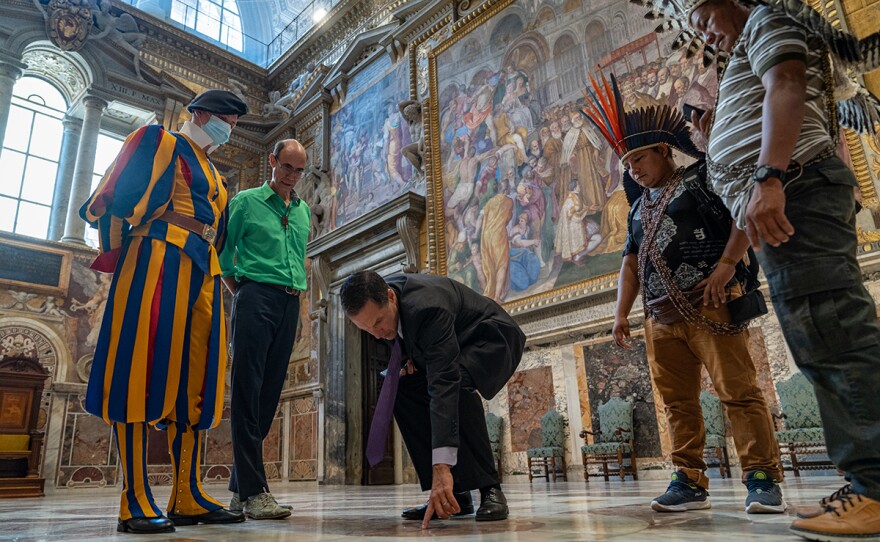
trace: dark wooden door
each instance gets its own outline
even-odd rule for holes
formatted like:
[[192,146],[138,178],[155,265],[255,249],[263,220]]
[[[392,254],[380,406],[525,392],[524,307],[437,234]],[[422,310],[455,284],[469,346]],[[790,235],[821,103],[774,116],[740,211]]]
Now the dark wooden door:
[[386,369],[390,354],[390,346],[376,339],[367,333],[362,332],[363,351],[363,365],[364,369],[362,382],[364,419],[362,424],[363,430],[363,450],[364,454],[363,473],[363,485],[389,485],[394,483],[393,428],[389,428],[385,449],[385,455],[382,461],[374,467],[370,467],[365,457],[370,427],[382,384],[384,379],[380,373]]

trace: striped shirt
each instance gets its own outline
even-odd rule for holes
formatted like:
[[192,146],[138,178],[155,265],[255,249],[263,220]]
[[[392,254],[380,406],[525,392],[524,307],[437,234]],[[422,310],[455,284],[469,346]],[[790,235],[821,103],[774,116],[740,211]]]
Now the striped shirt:
[[[801,163],[807,162],[831,145],[824,93],[823,62],[824,46],[813,37],[807,37],[803,29],[784,14],[774,12],[764,5],[753,9],[744,27],[742,35],[735,46],[718,91],[718,102],[708,148],[710,182],[713,188],[722,198],[741,229],[745,227],[745,213],[753,183],[751,176],[761,151],[763,104],[766,93],[761,78],[772,67],[787,60],[800,59],[806,61],[806,105],[804,122],[791,160]],[[723,172],[725,166],[747,168],[744,173],[737,175]]]

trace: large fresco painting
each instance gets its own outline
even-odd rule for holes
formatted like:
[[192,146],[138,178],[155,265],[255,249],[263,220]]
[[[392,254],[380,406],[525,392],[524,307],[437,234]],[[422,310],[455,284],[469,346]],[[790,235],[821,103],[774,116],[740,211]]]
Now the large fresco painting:
[[409,127],[398,109],[399,102],[410,99],[409,61],[405,58],[392,68],[386,56],[380,61],[354,76],[348,85],[348,94],[345,102],[331,117],[330,142],[330,170],[333,196],[330,211],[328,231],[341,226],[410,190],[424,194],[424,179],[419,183],[411,164],[401,156],[401,149],[412,142]]
[[671,36],[658,36],[640,8],[625,0],[591,2],[588,6],[577,0],[538,9],[533,2],[502,0],[454,32],[430,54],[432,96],[437,100],[428,122],[435,129],[430,138],[433,210],[439,270],[500,302],[508,302],[613,274],[619,269],[629,207],[622,189],[620,164],[609,147],[579,113],[587,68],[617,74],[629,107],[666,103],[676,106],[686,102],[702,108],[710,107],[717,84],[713,70],[703,69],[670,48]]

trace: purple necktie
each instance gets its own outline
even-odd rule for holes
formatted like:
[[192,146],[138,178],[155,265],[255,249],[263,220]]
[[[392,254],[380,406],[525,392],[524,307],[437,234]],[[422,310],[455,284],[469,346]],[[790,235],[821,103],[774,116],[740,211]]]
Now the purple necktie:
[[370,429],[366,451],[366,456],[370,466],[373,467],[384,459],[387,434],[392,416],[400,375],[402,356],[401,341],[399,337],[394,340],[386,374],[375,409]]

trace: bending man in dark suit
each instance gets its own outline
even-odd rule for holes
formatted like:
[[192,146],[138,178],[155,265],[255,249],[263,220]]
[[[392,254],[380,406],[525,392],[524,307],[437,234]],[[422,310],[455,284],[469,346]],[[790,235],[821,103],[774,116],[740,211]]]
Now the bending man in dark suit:
[[519,365],[526,338],[514,320],[495,302],[448,278],[417,274],[395,275],[385,280],[375,272],[367,271],[351,275],[340,289],[343,309],[355,325],[378,339],[400,340],[408,362],[402,370],[394,408],[394,415],[412,460],[423,490],[431,490],[430,498],[424,505],[404,510],[404,519],[422,519],[425,528],[431,519],[472,513],[470,490],[480,488],[481,504],[476,513],[476,521],[502,520],[508,517],[508,507],[501,489],[489,440],[480,396],[491,400],[506,383]]

